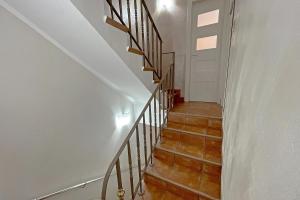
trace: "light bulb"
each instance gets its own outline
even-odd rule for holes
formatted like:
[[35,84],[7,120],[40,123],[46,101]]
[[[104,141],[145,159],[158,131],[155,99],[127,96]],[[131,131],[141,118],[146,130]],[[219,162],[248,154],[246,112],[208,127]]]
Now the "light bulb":
[[157,6],[159,11],[165,10],[170,11],[171,11],[174,6],[174,0],[157,0]]

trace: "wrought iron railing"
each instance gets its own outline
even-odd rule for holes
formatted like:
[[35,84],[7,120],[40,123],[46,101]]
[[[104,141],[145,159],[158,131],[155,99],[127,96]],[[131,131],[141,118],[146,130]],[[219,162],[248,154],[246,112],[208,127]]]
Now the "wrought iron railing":
[[[134,200],[137,194],[143,194],[144,190],[143,185],[143,173],[149,164],[153,164],[153,153],[154,147],[160,139],[161,132],[163,127],[167,121],[169,111],[170,111],[173,106],[174,94],[174,62],[168,67],[168,69],[143,109],[125,140],[116,154],[108,168],[107,172],[103,181],[101,197],[102,200],[107,200],[108,183],[110,180],[113,170],[115,169],[117,176],[116,190],[117,196],[120,200],[125,199],[125,194],[127,194],[127,198]],[[124,188],[124,176],[122,176],[121,166],[125,166],[129,166],[129,176],[125,182],[128,183]],[[132,149],[132,144],[134,144],[137,154],[133,156]],[[137,171],[133,171],[133,167],[136,160],[137,164]],[[175,55],[174,52],[169,53],[173,56],[172,61]],[[137,181],[134,183],[134,177],[137,177]]]
[[149,67],[153,69],[153,75],[154,80],[161,79],[162,75],[162,40],[158,30],[144,0],[106,0],[109,6],[110,14],[111,19],[118,21],[123,25],[128,28],[128,33],[130,37],[130,48],[136,48],[140,51],[143,56],[143,61],[144,67]]

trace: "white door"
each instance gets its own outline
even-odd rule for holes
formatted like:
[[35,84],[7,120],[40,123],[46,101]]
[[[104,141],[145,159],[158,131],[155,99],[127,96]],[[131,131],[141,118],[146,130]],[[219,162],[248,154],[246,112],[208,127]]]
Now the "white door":
[[190,85],[190,101],[219,102],[218,84],[219,74],[220,69],[219,62],[220,57],[221,31],[222,30],[220,17],[222,11],[221,7],[223,7],[223,0],[202,0],[193,3],[192,10],[192,26],[191,31],[192,35],[191,40],[191,62]]

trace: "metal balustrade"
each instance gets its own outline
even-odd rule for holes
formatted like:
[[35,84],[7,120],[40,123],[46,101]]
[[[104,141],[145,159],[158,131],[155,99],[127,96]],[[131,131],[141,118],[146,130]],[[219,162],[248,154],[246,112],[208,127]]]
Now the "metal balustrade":
[[[108,183],[111,177],[112,172],[115,169],[117,176],[117,197],[121,200],[125,199],[125,194],[128,194],[128,197],[133,200],[137,194],[141,195],[144,193],[143,182],[143,173],[149,164],[153,164],[153,150],[160,138],[162,129],[167,121],[169,111],[173,108],[174,96],[174,61],[169,67],[161,81],[156,88],[137,119],[128,135],[109,166],[103,182],[101,197],[102,200],[107,200],[107,195]],[[124,187],[124,179],[122,175],[121,160],[124,166],[128,161],[129,171],[129,185],[127,191]],[[132,149],[132,142],[135,138],[135,146],[137,154],[133,158]],[[133,172],[133,160],[136,160],[138,164],[137,172]],[[172,55],[175,62],[175,52],[167,53]],[[146,117],[148,115],[148,128],[147,130]],[[139,177],[135,184],[134,182],[134,177]],[[126,150],[128,155],[124,157]],[[150,152],[147,151],[149,147]],[[142,145],[145,148],[141,148]],[[143,154],[144,158],[141,158]],[[153,115],[154,119],[152,120]]]
[[129,40],[129,48],[133,48],[139,51],[143,56],[143,61],[144,67],[149,67],[153,69],[153,80],[162,79],[162,40],[158,30],[144,0],[106,0],[109,6],[110,14],[111,19],[120,23],[128,28]]

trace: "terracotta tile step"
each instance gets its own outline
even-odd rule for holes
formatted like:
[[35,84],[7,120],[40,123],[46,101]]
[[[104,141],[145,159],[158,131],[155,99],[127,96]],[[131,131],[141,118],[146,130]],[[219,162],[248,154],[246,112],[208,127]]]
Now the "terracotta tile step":
[[160,146],[156,146],[154,150],[154,157],[169,164],[170,165],[179,165],[193,169],[197,171],[203,171],[208,174],[219,176],[221,174],[222,164],[220,163],[200,158],[183,153],[177,152],[171,149],[168,149]]
[[174,154],[179,154],[184,155],[187,157],[194,157],[195,159],[202,160],[221,165],[222,151],[222,140],[218,139],[200,136],[191,135],[185,134],[187,135],[180,135],[180,138],[175,138],[179,136],[166,135],[163,134],[161,139],[160,144],[157,145],[157,148],[159,148],[167,150],[176,153]]
[[183,137],[190,137],[194,139],[197,139],[198,136],[201,140],[204,137],[215,139],[222,140],[222,136],[219,136],[219,134],[215,134],[211,132],[204,128],[198,128],[198,131],[194,130],[191,128],[187,126],[184,126],[182,129],[178,128],[172,128],[172,126],[170,127],[166,126],[168,127],[164,127],[162,131],[162,136],[166,137],[167,138],[175,140],[179,140]]
[[137,194],[135,198],[135,200],[185,200],[184,198],[177,195],[170,193],[172,192],[167,191],[162,188],[159,187],[155,185],[150,183],[146,184],[144,182],[143,186],[144,192],[142,195]]
[[174,165],[181,165],[179,166],[187,167],[198,172],[202,172],[212,175],[221,177],[221,163],[212,162],[208,160],[202,159],[185,154],[174,151],[164,148],[160,147],[156,147],[154,150],[154,157],[159,160],[171,166]]
[[178,123],[178,124],[194,126],[206,128],[217,129],[221,130],[222,128],[222,119],[218,117],[215,117],[203,114],[192,114],[186,113],[172,112],[172,110],[169,114],[168,119],[168,123],[170,122],[174,123]]
[[219,105],[215,103],[199,102],[182,102],[184,103],[177,104],[172,110],[173,112],[180,113],[188,114],[193,115],[208,116],[216,118],[222,118],[222,107]]
[[175,165],[170,165],[155,158],[153,167],[148,167],[144,175],[144,180],[146,184],[151,184],[177,195],[185,198],[183,199],[193,200],[206,199],[215,200],[220,199],[220,177],[207,174],[202,171],[198,172],[190,168],[174,164]]
[[168,121],[168,122],[165,128],[170,129],[174,129],[178,131],[187,132],[194,134],[203,134],[213,136],[222,137],[223,133],[222,134],[222,129],[217,129],[206,127],[200,126],[196,126],[184,124],[173,122]]

